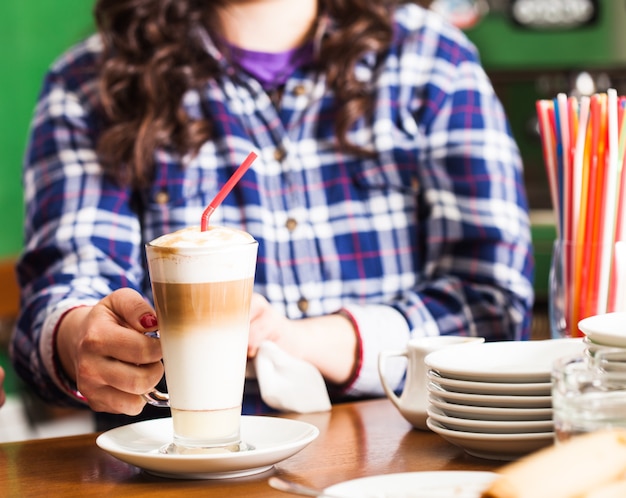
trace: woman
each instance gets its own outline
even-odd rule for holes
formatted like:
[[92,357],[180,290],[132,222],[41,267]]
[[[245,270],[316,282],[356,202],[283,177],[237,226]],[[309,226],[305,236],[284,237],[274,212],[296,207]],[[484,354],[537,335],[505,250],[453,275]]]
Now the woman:
[[[210,222],[245,229],[260,242],[248,355],[253,358],[260,343],[269,338],[290,354],[315,364],[336,396],[376,396],[382,393],[376,369],[378,351],[403,347],[412,336],[443,334],[479,335],[491,340],[527,339],[533,295],[530,234],[520,157],[501,107],[471,45],[461,33],[417,5],[385,0],[98,0],[94,9],[99,33],[70,50],[50,69],[38,104],[24,174],[26,201],[26,247],[19,265],[23,307],[12,346],[16,370],[49,401],[88,405],[95,411],[135,415],[144,409],[143,396],[163,374],[159,341],[144,334],[157,329],[144,264],[143,244],[159,235],[199,223],[201,212],[251,149],[260,157],[215,213]],[[404,371],[400,366],[388,379],[400,387]],[[250,394],[245,410],[249,413],[261,409]]]

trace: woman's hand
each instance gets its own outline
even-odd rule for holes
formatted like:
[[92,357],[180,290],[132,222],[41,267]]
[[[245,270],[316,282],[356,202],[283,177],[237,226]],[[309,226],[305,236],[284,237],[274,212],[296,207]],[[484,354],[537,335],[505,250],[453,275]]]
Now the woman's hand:
[[146,402],[141,395],[151,390],[161,378],[163,373],[161,346],[159,340],[144,333],[157,330],[156,316],[153,309],[138,292],[130,289],[119,289],[108,296],[92,307],[79,307],[68,312],[60,324],[56,340],[56,350],[66,374],[75,381],[78,389],[93,410],[134,415],[140,413]]
[[274,342],[282,349],[293,356],[304,360],[314,365],[329,382],[340,384],[347,382],[353,375],[358,364],[359,346],[359,339],[351,321],[341,314],[334,314],[297,320],[291,320],[277,312],[263,296],[254,293],[251,304],[251,318],[248,351],[248,358],[255,357],[262,342],[266,340]]
[[293,336],[293,332],[296,327],[293,322],[276,311],[267,300],[266,298],[259,294],[255,293],[252,297],[250,315],[250,332],[248,346],[248,357],[252,358],[256,356],[261,343],[267,340],[277,343],[282,348],[287,350],[292,354],[297,354],[297,342],[289,341],[289,330]]

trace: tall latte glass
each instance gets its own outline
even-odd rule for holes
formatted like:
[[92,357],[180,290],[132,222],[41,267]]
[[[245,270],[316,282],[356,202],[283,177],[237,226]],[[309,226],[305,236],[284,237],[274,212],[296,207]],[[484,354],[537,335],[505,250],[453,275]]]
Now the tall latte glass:
[[249,325],[249,314],[256,264],[258,244],[248,233],[228,228],[212,226],[206,231],[193,227],[159,237],[146,245],[147,258],[159,328],[168,393],[152,392],[146,396],[151,404],[170,407],[173,421],[173,443],[163,450],[169,453],[183,453],[213,451],[238,451],[246,447],[240,436],[241,408],[245,375]]

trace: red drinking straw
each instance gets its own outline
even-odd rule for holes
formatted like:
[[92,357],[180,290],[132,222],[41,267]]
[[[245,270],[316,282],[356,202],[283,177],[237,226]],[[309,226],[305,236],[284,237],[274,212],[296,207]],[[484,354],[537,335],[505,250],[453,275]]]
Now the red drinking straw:
[[257,155],[253,152],[250,153],[220,190],[204,211],[201,218],[201,231],[207,231],[209,224],[209,217],[221,203],[228,194],[249,168],[257,157]]

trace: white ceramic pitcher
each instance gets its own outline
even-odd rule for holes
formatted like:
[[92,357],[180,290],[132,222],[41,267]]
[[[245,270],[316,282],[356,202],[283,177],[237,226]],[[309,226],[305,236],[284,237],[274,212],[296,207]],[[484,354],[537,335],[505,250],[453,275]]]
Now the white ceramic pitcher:
[[[428,387],[427,368],[423,360],[429,353],[444,347],[454,347],[464,344],[484,342],[484,338],[480,337],[448,336],[434,336],[430,337],[415,338],[409,341],[406,349],[399,351],[384,351],[379,354],[378,363],[378,370],[382,386],[387,396],[393,403],[405,419],[418,429],[427,430],[426,424],[428,403]],[[387,382],[384,374],[387,361],[393,357],[406,357],[408,361],[405,384],[401,395],[397,396]]]

